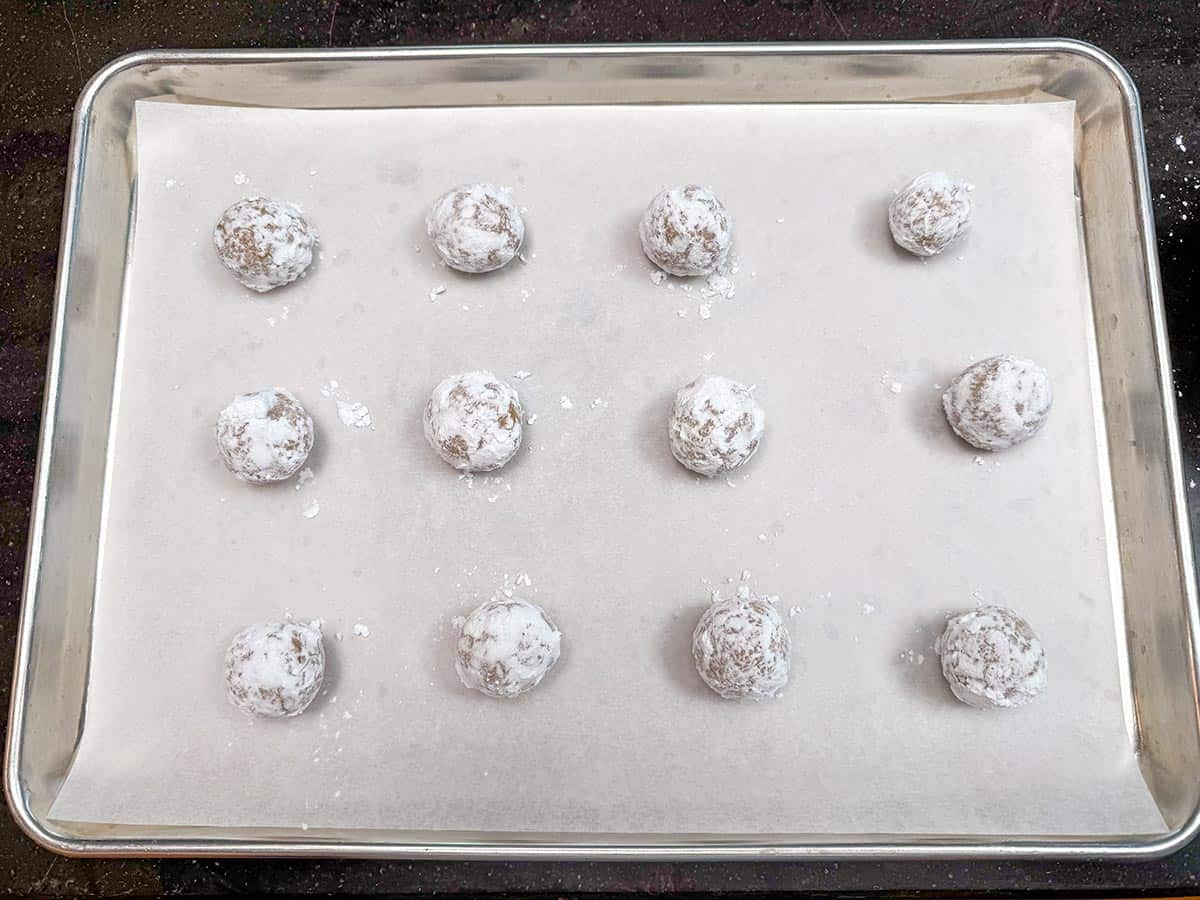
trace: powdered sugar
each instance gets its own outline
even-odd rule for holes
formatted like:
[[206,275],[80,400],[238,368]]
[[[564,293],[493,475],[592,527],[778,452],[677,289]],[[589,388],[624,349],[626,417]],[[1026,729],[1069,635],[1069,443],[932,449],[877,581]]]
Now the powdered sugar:
[[320,389],[322,396],[334,400],[339,419],[345,426],[357,429],[374,428],[373,421],[368,407],[361,402],[350,399],[337,380],[332,380],[322,385]]
[[336,401],[339,418],[344,425],[356,428],[367,428],[372,426],[372,420],[368,408],[360,402],[354,401],[347,401],[339,399]]

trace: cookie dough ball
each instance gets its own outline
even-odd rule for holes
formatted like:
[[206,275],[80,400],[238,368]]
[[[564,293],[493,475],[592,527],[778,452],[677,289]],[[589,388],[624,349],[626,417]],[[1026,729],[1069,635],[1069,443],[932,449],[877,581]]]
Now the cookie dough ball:
[[314,423],[295,396],[283,388],[274,388],[237,396],[219,413],[215,431],[217,446],[224,465],[239,479],[257,484],[279,481],[289,478],[305,464],[314,443]]
[[747,463],[758,449],[765,426],[765,412],[743,384],[722,376],[707,376],[695,380],[677,393],[669,422],[668,431],[671,450],[676,459],[688,469],[709,477],[733,470]]
[[504,267],[517,254],[523,242],[525,229],[521,214],[508,194],[492,184],[480,183],[459,186],[442,195],[434,204],[426,220],[427,233],[442,259],[452,268],[466,273],[483,273]]
[[791,642],[789,633],[775,607],[766,600],[749,595],[714,603],[703,613],[693,633],[692,654],[698,672],[707,685],[723,698],[730,699],[773,697],[788,681]]
[[452,376],[442,381],[434,390],[424,410],[424,432],[428,442],[445,462],[457,469],[472,472],[487,472],[503,467],[516,453],[522,441],[523,411],[517,392],[490,372],[476,371]]
[[927,257],[939,254],[968,230],[972,211],[968,184],[941,172],[928,172],[918,176],[902,188],[892,201],[889,208],[889,224],[895,243],[917,256]]
[[312,261],[314,246],[318,239],[318,232],[304,217],[298,207],[290,203],[261,197],[256,197],[239,201],[225,210],[214,229],[213,238],[219,259],[241,284],[257,292],[265,292],[294,281],[305,273]]
[[1008,609],[997,606],[983,606],[950,618],[944,633],[936,640],[935,651],[940,654],[943,673],[954,695],[963,702],[978,708],[1006,708],[1024,706],[1043,692],[1046,686],[1046,664],[1044,647],[1027,622]]
[[956,378],[943,393],[943,407],[950,425],[957,435],[976,448],[995,451],[1015,446],[1034,436],[1044,425],[1052,405],[1052,391],[1046,371],[1032,361],[1008,355],[1000,355],[975,363]]
[[309,625],[293,622],[269,622],[248,627],[235,637],[225,655],[225,676],[227,697],[233,705],[247,714],[271,718],[291,717],[301,714],[315,698],[322,684],[325,664],[321,633],[318,624]]
[[727,258],[732,239],[732,220],[722,203],[710,190],[694,185],[685,185],[662,190],[649,204],[638,228],[644,253],[653,263],[670,274],[681,276],[692,276],[710,274],[716,271]]
[[536,687],[560,657],[561,634],[540,606],[521,599],[497,599],[486,602],[473,611],[462,624],[456,648],[455,666],[462,683],[487,695],[500,698],[513,698]]

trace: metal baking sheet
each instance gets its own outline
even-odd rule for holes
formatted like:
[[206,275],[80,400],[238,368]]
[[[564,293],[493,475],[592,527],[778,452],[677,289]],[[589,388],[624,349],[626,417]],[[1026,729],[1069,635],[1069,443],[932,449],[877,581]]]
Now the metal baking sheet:
[[[1074,184],[1080,158],[1074,104],[607,106],[591,104],[307,112],[142,102],[135,112],[136,207],[114,370],[83,730],[46,816],[54,828],[95,836],[136,832],[171,850],[172,829],[271,846],[403,852],[415,840],[448,852],[676,853],[914,851],[1007,845],[1144,849],[1180,833],[1147,758],[1147,703],[1139,691],[1137,614],[1121,520],[1128,486],[1106,459],[1114,402],[1099,405],[1106,355],[1080,246]],[[246,622],[283,612],[324,617],[334,644],[335,680],[314,714],[280,728],[244,723],[209,689],[227,636]],[[928,648],[943,615],[985,599],[1025,610],[1048,644],[1053,685],[1044,703],[1012,716],[980,716],[953,704]],[[732,591],[743,578],[786,608],[801,664],[779,702],[738,707],[707,695],[689,670],[686,636],[710,589]],[[516,587],[551,608],[567,636],[565,660],[540,690],[516,706],[489,705],[455,687],[447,621],[496,591]],[[520,462],[499,475],[460,481],[421,446],[418,411],[429,386],[449,371],[478,366],[534,373],[519,386],[536,419]],[[938,419],[937,389],[965,363],[1016,345],[1049,366],[1058,402],[1047,434],[1016,452],[984,460],[954,441]],[[738,217],[736,296],[726,300],[680,280],[654,285],[631,228],[646,195],[698,168]],[[261,382],[291,385],[313,411],[321,436],[313,483],[254,492],[228,481],[209,446],[208,420],[224,396]],[[726,483],[698,482],[671,463],[660,424],[672,389],[702,370],[755,380],[770,418],[768,441],[750,469]],[[302,201],[323,232],[323,256],[309,279],[264,298],[247,298],[214,263],[207,242],[212,210],[255,190]],[[529,213],[527,261],[486,279],[461,278],[433,263],[419,232],[424,206],[444,185],[475,176],[510,184]],[[976,231],[954,255],[923,265],[892,250],[880,217],[890,189],[926,163],[932,143],[944,168],[968,172],[979,189]],[[337,399],[367,403],[374,428],[349,429],[338,418]],[[789,147],[745,166],[747,147]]]

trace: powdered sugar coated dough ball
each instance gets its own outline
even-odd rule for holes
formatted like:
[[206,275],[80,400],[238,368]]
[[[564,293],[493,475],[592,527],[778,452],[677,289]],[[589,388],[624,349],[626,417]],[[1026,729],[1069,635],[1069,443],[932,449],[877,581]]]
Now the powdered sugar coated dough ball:
[[986,359],[969,367],[952,382],[943,394],[943,407],[951,428],[964,440],[976,448],[995,451],[1008,448],[1028,440],[1041,429],[1048,417],[1053,401],[1052,389],[1046,371],[1032,361],[1008,355],[1001,355]]
[[709,477],[739,468],[757,452],[765,426],[765,413],[746,386],[736,381],[722,376],[710,376],[697,379],[677,392],[669,422],[668,433],[671,450],[676,459],[690,470]]
[[217,446],[224,465],[238,478],[251,483],[267,483],[286,479],[300,469],[308,458],[314,442],[314,424],[296,397],[283,388],[274,388],[237,396],[218,415],[215,432]]
[[438,198],[426,219],[427,232],[441,258],[452,268],[466,273],[483,273],[504,267],[517,254],[523,242],[525,230],[522,215],[508,194],[492,184],[479,183],[456,187]]
[[1028,623],[1010,610],[999,606],[983,606],[950,618],[944,633],[936,640],[935,649],[940,654],[943,673],[954,695],[963,702],[979,708],[1007,708],[1023,706],[1043,692],[1046,686],[1046,662],[1044,648]]
[[927,172],[916,177],[901,189],[892,201],[889,208],[889,224],[895,243],[917,256],[927,257],[939,254],[968,230],[973,206],[969,196],[970,185],[941,172]]
[[227,697],[233,705],[247,714],[272,718],[290,717],[301,714],[317,695],[323,681],[325,661],[320,627],[292,622],[269,622],[248,627],[235,637],[225,655],[225,676]]
[[424,410],[424,432],[427,440],[442,459],[456,469],[473,472],[487,472],[503,467],[516,453],[522,441],[523,410],[517,392],[490,372],[474,371],[445,378],[434,390]]
[[259,197],[239,201],[225,210],[214,229],[213,238],[220,261],[241,284],[255,291],[264,292],[296,280],[306,271],[312,261],[313,249],[318,239],[318,231],[308,223],[297,206],[290,203]]
[[749,595],[713,603],[702,615],[693,633],[692,652],[697,671],[708,686],[723,698],[730,699],[772,697],[787,684],[789,673],[791,641],[789,633],[774,605],[766,600]]
[[561,635],[542,608],[525,600],[513,598],[488,601],[473,611],[462,624],[456,648],[456,670],[463,684],[493,697],[513,698],[536,687],[560,656]]
[[645,211],[639,227],[639,234],[644,252],[653,263],[670,274],[681,276],[694,276],[714,273],[726,259],[732,242],[732,219],[721,202],[710,190],[694,185],[683,185],[664,190],[654,197]]

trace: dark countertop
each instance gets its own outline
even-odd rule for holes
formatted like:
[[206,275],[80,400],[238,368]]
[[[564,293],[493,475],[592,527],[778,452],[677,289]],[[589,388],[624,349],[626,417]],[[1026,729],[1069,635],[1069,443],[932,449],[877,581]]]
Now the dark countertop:
[[[0,568],[0,703],[7,706],[37,442],[72,106],[85,79],[105,62],[127,51],[152,47],[227,47],[598,41],[920,39],[1064,36],[1088,40],[1115,55],[1131,72],[1141,92],[1187,469],[1200,471],[1200,366],[1195,339],[1200,323],[1188,310],[1200,263],[1200,173],[1191,154],[1200,155],[1200,105],[1197,100],[1200,5],[1192,0],[891,0],[740,0],[327,0],[53,0],[9,0],[0,14],[0,58],[5,59],[0,92]],[[1107,862],[592,864],[394,862],[96,861],[61,859],[33,846],[7,817],[0,815],[0,892],[94,895],[232,891],[385,893],[466,892],[668,892],[798,890],[860,894],[871,891],[961,893],[968,892],[1195,893],[1200,887],[1200,842],[1169,858],[1139,865]],[[1200,527],[1200,490],[1191,497],[1192,528]]]

